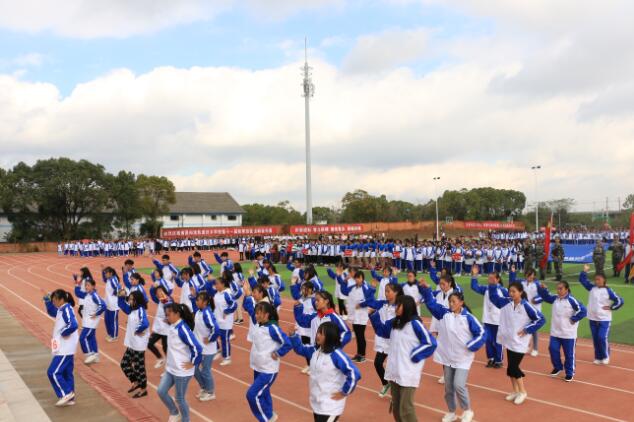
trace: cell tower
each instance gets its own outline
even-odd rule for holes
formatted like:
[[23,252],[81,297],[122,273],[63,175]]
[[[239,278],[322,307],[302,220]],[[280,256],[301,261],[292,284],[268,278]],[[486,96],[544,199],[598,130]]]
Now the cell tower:
[[312,193],[311,170],[310,132],[310,116],[309,103],[310,99],[314,94],[314,85],[311,78],[312,74],[312,68],[308,65],[307,58],[307,40],[305,37],[305,65],[302,67],[303,81],[302,85],[303,89],[303,96],[305,100],[305,133],[306,155],[306,224],[312,224],[313,220],[312,211]]

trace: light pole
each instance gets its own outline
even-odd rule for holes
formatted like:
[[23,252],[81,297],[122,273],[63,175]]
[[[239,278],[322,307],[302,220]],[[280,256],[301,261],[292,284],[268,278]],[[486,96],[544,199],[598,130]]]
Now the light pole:
[[303,94],[305,101],[305,137],[306,159],[306,201],[307,205],[306,216],[306,224],[313,224],[312,207],[312,194],[311,171],[310,137],[310,123],[309,100],[314,94],[314,85],[311,78],[311,68],[308,64],[307,59],[307,41],[305,37],[305,62],[302,68],[303,81],[302,84]]
[[[438,200],[437,187],[437,183],[434,183],[435,198],[435,202],[436,222],[436,240],[439,240],[439,217]],[[433,181],[436,182],[440,180],[440,177],[433,177]]]
[[537,190],[537,170],[541,169],[541,165],[536,165],[531,167],[531,170],[533,170],[534,176],[534,183],[535,199],[536,203],[535,208],[535,220],[536,232],[540,233],[539,232],[538,213],[539,204]]

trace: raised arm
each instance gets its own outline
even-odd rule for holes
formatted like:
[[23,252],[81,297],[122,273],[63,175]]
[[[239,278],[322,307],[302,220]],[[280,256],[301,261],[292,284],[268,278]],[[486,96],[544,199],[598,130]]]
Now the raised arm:
[[488,289],[489,295],[489,299],[497,308],[501,309],[505,306],[510,302],[510,298],[502,297],[498,294],[497,284],[489,284]]
[[312,356],[316,350],[316,347],[312,345],[306,345],[302,344],[301,337],[297,334],[295,334],[289,338],[293,349],[298,355],[305,357],[310,360]]
[[537,285],[537,291],[539,295],[540,298],[544,301],[550,304],[554,303],[558,296],[550,294],[546,286],[541,283]]
[[428,287],[420,287],[419,290],[423,296],[424,302],[427,308],[435,319],[439,320],[443,319],[444,315],[449,312],[451,312],[450,310],[437,302],[433,296],[431,289],[427,286]]

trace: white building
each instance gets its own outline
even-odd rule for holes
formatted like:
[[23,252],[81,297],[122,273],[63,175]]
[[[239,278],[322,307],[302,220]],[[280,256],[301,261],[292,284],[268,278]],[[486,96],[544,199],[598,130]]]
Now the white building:
[[226,192],[176,192],[176,202],[169,207],[169,214],[162,216],[160,220],[163,224],[162,228],[195,227],[217,227],[242,226],[242,216],[245,212],[230,194]]

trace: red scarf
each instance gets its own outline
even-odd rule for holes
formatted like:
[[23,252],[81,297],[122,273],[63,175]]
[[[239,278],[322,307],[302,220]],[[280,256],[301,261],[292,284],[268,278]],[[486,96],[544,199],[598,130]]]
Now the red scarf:
[[318,316],[320,319],[327,315],[335,313],[335,310],[332,308],[330,308],[325,311],[317,311]]

